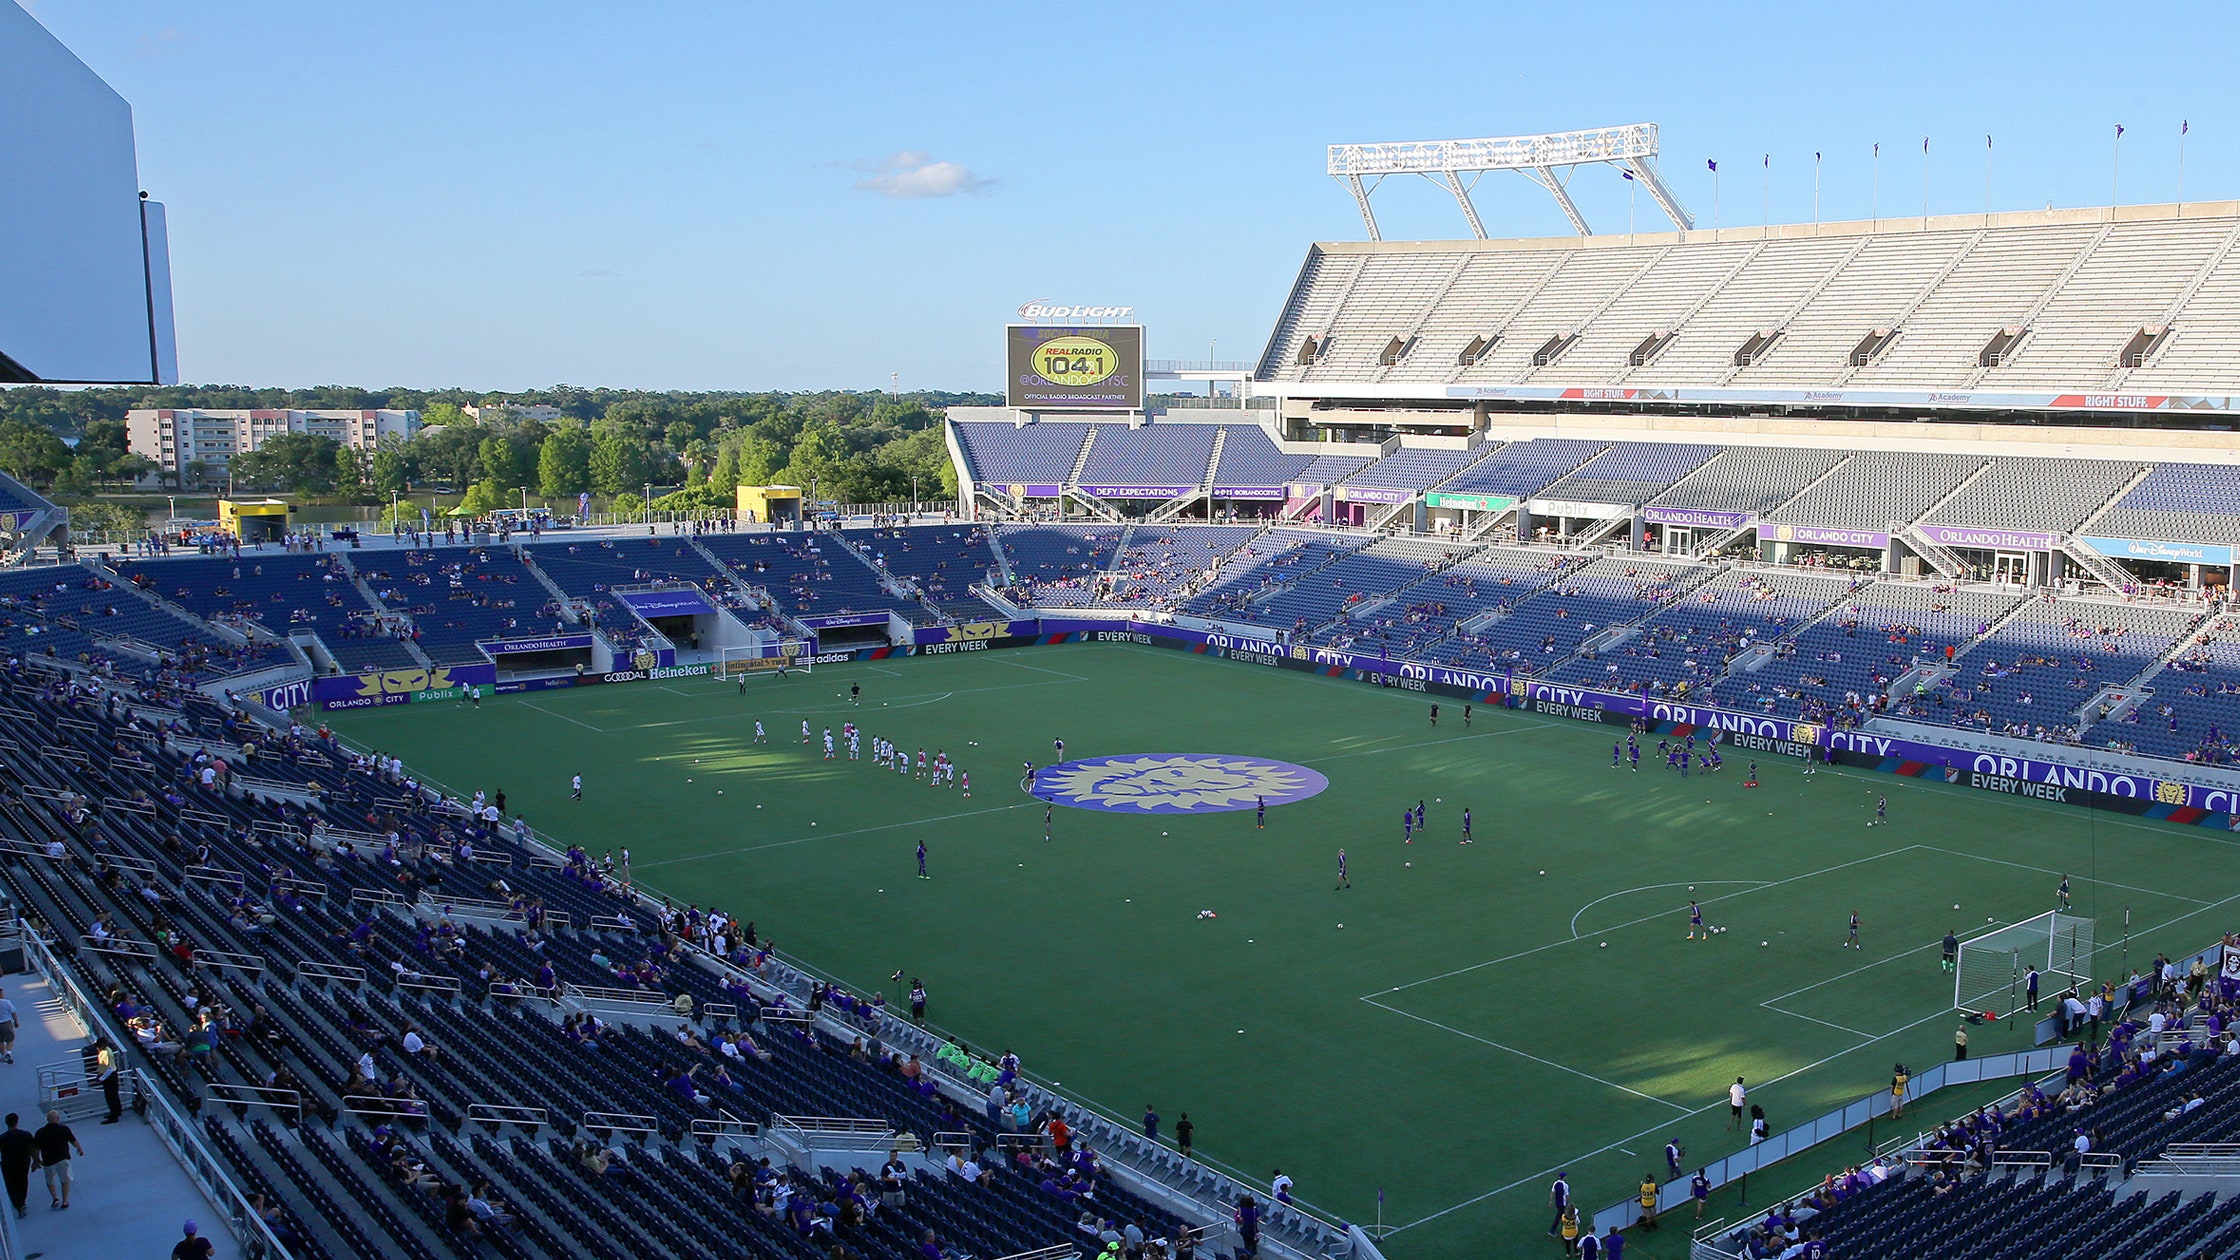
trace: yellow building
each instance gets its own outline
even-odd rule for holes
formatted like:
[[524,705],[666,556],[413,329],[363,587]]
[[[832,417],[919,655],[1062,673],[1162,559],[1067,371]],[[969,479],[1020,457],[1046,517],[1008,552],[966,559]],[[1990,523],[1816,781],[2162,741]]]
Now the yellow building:
[[741,520],[750,522],[797,521],[803,517],[802,489],[796,486],[778,485],[757,486],[739,485],[736,490],[736,507]]
[[237,501],[221,499],[218,504],[220,529],[224,532],[232,534],[245,544],[278,540],[288,531],[288,517],[295,510],[293,506],[279,500]]

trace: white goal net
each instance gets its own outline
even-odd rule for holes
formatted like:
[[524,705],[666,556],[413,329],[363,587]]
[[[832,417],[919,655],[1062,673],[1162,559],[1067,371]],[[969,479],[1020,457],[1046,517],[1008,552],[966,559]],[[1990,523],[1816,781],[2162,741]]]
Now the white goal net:
[[1960,942],[1955,975],[1955,1009],[1974,1012],[1992,1011],[2004,1017],[2028,1006],[2027,975],[2034,968],[2040,973],[2039,988],[2042,1003],[2056,999],[2066,988],[2088,984],[2096,945],[2094,919],[2053,911],[2019,923],[1994,929]]
[[774,677],[796,673],[810,673],[812,669],[805,642],[797,638],[789,638],[774,644],[722,648],[713,676],[719,679],[731,678]]

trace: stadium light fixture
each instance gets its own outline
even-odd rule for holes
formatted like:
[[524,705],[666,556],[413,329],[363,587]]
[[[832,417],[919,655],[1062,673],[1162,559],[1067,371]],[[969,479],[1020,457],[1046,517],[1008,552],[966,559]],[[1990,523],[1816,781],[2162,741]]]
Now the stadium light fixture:
[[1388,175],[1418,175],[1442,185],[1455,197],[1476,239],[1488,237],[1468,192],[1490,171],[1515,171],[1550,191],[1579,235],[1592,235],[1591,229],[1567,191],[1566,185],[1579,166],[1593,164],[1616,165],[1623,177],[1645,186],[1658,205],[1682,232],[1693,228],[1692,218],[1657,173],[1658,125],[1644,123],[1575,132],[1477,139],[1329,145],[1326,172],[1346,184],[1354,197],[1371,240],[1382,240],[1371,206],[1371,193]]

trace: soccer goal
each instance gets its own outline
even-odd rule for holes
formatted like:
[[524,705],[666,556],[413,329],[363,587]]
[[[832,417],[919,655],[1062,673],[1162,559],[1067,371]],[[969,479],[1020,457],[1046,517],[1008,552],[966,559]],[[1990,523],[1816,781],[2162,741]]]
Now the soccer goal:
[[1973,1012],[1994,1011],[2003,1017],[2027,1006],[2026,976],[2033,967],[2040,972],[2040,1000],[2051,1000],[2070,987],[2088,984],[2096,945],[2094,919],[2051,910],[2030,920],[1988,931],[1960,942],[1955,977],[1955,1009]]
[[770,644],[741,647],[728,647],[721,649],[714,674],[716,678],[778,677],[782,674],[811,673],[813,668],[803,639],[790,638],[777,642],[774,653]]

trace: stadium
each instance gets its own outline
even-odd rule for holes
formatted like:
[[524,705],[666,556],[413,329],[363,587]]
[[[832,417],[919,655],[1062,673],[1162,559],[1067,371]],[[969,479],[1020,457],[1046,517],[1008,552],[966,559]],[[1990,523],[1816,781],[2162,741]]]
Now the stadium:
[[[2240,823],[2240,641],[2229,589],[2240,531],[2240,201],[1702,228],[1660,177],[1654,125],[1494,140],[1330,147],[1368,239],[1310,243],[1255,360],[1157,360],[1131,307],[1027,303],[1004,325],[1005,399],[941,415],[955,499],[848,505],[782,482],[737,485],[734,505],[669,513],[520,508],[341,529],[229,492],[219,520],[121,535],[74,527],[63,497],[0,475],[0,938],[17,1111],[68,1126],[111,1162],[0,1133],[0,1256],[158,1254],[181,1235],[258,1260],[610,1254],[884,1260],[1436,1260],[1479,1254],[1674,1257],[2240,1256]],[[0,4],[0,61],[94,122],[32,135],[52,171],[93,169],[1,246],[34,300],[0,302],[0,379],[23,383],[175,382],[164,208],[136,191],[129,109],[24,12]],[[388,434],[401,412],[203,414],[134,410],[151,467],[295,423]],[[1555,194],[1575,236],[1489,238],[1463,178],[1525,171]],[[1671,230],[1596,235],[1553,172],[1606,164],[1647,189]],[[1384,241],[1371,193],[1393,175],[1423,175],[1456,197],[1465,238]]]

